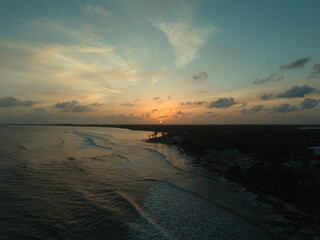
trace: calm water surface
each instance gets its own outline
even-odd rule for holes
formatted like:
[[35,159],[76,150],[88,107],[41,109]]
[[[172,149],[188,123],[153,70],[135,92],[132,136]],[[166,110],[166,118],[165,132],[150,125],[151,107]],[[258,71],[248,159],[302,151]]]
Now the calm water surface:
[[180,153],[176,148],[161,144],[153,144],[142,141],[147,138],[148,132],[108,128],[70,127],[56,127],[0,126],[0,239],[218,239],[286,239],[276,226],[285,220],[275,213],[267,206],[257,201],[255,196],[236,184],[228,182],[218,174],[210,172],[195,163],[194,159]]

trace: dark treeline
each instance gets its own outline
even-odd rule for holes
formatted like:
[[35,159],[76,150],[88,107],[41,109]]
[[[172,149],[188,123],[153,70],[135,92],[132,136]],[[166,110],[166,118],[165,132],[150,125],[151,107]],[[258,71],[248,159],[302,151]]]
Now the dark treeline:
[[[238,168],[230,168],[226,176],[240,182],[250,189],[263,195],[267,194],[289,203],[301,210],[314,216],[316,218],[303,218],[302,223],[319,224],[320,210],[319,204],[320,200],[320,168],[308,168],[308,160],[314,157],[312,150],[307,148],[311,146],[320,146],[320,128],[309,129],[316,126],[284,125],[149,125],[145,126],[141,125],[135,125],[133,126],[120,126],[135,130],[145,130],[160,133],[164,132],[173,135],[181,136],[183,140],[179,145],[183,149],[198,156],[205,156],[206,150],[211,149],[221,150],[228,149],[236,149],[244,153],[250,154],[259,160],[259,164],[256,164],[245,170]],[[295,169],[286,167],[283,164],[289,161],[301,162],[303,166]]]
[[[307,149],[309,146],[320,146],[320,125],[164,125],[160,124],[150,125],[145,125],[103,124],[99,125],[87,124],[82,125],[70,124],[47,124],[51,126],[76,126],[99,127],[109,127],[124,128],[134,130],[151,131],[161,133],[171,133],[174,131],[183,138],[182,147],[186,148],[189,152],[199,155],[204,154],[207,149],[213,148],[217,150],[230,149],[237,149],[242,152],[251,154],[256,152],[264,161],[273,162],[285,161],[289,159],[303,160],[309,158],[312,151]],[[316,128],[314,129],[305,129],[303,128]]]
[[[204,154],[207,149],[214,148],[217,150],[228,149],[237,149],[245,153],[256,153],[266,161],[270,162],[275,161],[277,162],[294,158],[298,160],[302,160],[308,158],[312,151],[307,149],[307,147],[314,146],[320,146],[320,125],[167,125],[157,124],[153,125],[131,124],[85,124],[81,125],[73,124],[47,124],[51,126],[76,126],[99,127],[109,127],[124,128],[134,130],[151,131],[161,133],[170,133],[174,131],[179,135],[183,137],[182,147],[184,147],[190,152],[196,154]],[[308,130],[303,128],[311,128],[313,127],[317,129]]]
[[264,160],[271,161],[277,161],[286,160],[293,157],[302,160],[309,157],[312,151],[307,149],[307,147],[314,146],[320,146],[320,129],[313,129],[311,130],[303,129],[303,127],[310,127],[312,126],[292,125],[98,125],[101,126],[127,128],[133,130],[138,130],[170,133],[174,130],[179,135],[183,137],[183,141],[182,145],[192,153],[199,154],[204,154],[207,149],[214,148],[218,150],[227,149],[237,149],[245,153],[258,153]]

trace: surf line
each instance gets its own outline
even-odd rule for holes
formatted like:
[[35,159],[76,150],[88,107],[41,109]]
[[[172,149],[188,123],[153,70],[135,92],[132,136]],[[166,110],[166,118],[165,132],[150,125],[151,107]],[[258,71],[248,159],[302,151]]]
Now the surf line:
[[128,202],[138,211],[140,215],[144,218],[151,224],[161,233],[167,238],[170,239],[172,238],[167,232],[164,228],[155,222],[153,221],[152,217],[143,210],[132,198],[125,193],[121,191],[119,191],[118,194],[124,199]]

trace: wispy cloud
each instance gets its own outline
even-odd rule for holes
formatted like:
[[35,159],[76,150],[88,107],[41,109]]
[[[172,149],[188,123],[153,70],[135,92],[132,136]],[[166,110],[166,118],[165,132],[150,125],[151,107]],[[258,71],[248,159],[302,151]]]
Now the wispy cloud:
[[316,99],[309,98],[305,98],[300,104],[301,109],[311,109],[316,107],[320,101],[320,100]]
[[286,104],[282,104],[276,107],[274,107],[272,108],[273,112],[280,113],[290,112],[294,112],[298,110],[298,107],[296,106],[285,103]]
[[[136,64],[132,64],[118,52],[116,52],[114,46],[108,45],[101,41],[99,37],[91,32],[85,27],[80,25],[76,30],[52,21],[45,21],[42,26],[38,23],[37,28],[42,32],[45,27],[62,38],[67,38],[80,43],[70,44],[45,44],[43,43],[23,44],[16,42],[0,42],[0,50],[5,49],[9,63],[0,63],[0,68],[4,70],[2,73],[8,72],[6,78],[17,78],[21,75],[31,77],[33,83],[40,82],[43,84],[46,82],[52,85],[69,85],[70,88],[76,88],[81,85],[88,87],[82,90],[97,89],[99,85],[109,92],[118,93],[123,93],[123,91],[118,89],[132,84],[142,77],[138,74]],[[73,84],[76,79],[79,84]],[[114,88],[109,86],[111,82]],[[53,87],[50,89],[58,89]]]
[[45,108],[41,107],[37,107],[39,108],[33,108],[32,110],[33,112],[42,113],[46,112]]
[[202,71],[198,73],[193,76],[193,80],[196,82],[203,83],[209,76],[207,72],[208,71]]
[[95,110],[103,104],[96,103],[83,105],[81,105],[77,100],[73,100],[71,101],[67,101],[58,103],[53,106],[62,112],[72,112],[77,113],[94,111]]
[[110,122],[108,123],[117,124],[132,123],[140,123],[144,118],[148,118],[147,117],[139,116],[132,114],[134,113],[131,113],[127,114],[113,114],[104,116],[99,119],[101,123]]
[[254,106],[251,108],[247,109],[243,109],[240,111],[243,115],[244,114],[250,115],[255,114],[263,110],[264,108],[264,106],[262,105],[258,105]]
[[174,115],[173,113],[172,117],[177,118],[182,118],[190,115],[193,113],[186,113],[179,110],[180,111],[177,111]]
[[284,69],[282,70],[288,69],[292,69],[303,68],[306,64],[307,63],[311,61],[311,58],[307,57],[302,57],[304,58],[300,58],[286,65],[280,66],[279,69]]
[[120,105],[127,107],[131,107],[135,106],[135,104],[129,103],[123,103]]
[[220,115],[211,111],[208,112],[206,112],[202,114],[196,115],[195,118],[210,118],[208,119],[212,118],[214,118]]
[[316,78],[320,76],[320,64],[314,64],[310,71],[310,74],[305,78],[309,79]]
[[267,94],[265,93],[259,97],[261,98],[259,99],[264,100],[268,100],[272,98],[273,96],[273,94]]
[[273,73],[268,76],[269,77],[263,78],[256,78],[253,83],[256,84],[262,84],[267,82],[271,82],[282,81],[284,78],[284,76],[280,76],[275,73]]
[[105,84],[101,84],[101,86],[105,87],[103,88],[111,92],[116,93],[125,93],[125,92],[115,89]]
[[199,55],[199,50],[206,42],[208,38],[213,32],[213,27],[209,26],[196,26],[189,21],[177,21],[175,22],[159,22],[153,23],[153,26],[157,28],[165,34],[174,51],[175,57],[176,59],[174,64],[178,67],[182,67],[186,65],[194,59]]
[[205,101],[189,101],[185,102],[181,102],[180,105],[184,105],[191,106],[193,105],[194,106],[207,104],[207,102]]
[[320,74],[320,64],[314,64],[311,70],[314,74],[315,73]]
[[112,15],[111,12],[101,7],[93,5],[85,5],[87,6],[82,6],[82,11],[86,14],[98,14],[105,17],[108,17]]

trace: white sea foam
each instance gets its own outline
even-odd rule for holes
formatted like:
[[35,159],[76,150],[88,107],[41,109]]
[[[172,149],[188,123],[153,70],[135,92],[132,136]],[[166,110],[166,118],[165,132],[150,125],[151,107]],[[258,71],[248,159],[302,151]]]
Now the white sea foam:
[[[273,234],[258,226],[243,219],[239,216],[208,201],[204,198],[187,190],[165,181],[154,180],[152,192],[150,196],[146,198],[141,209],[148,214],[148,219],[156,224],[166,231],[166,235],[172,239],[238,239],[273,239]],[[150,225],[146,224],[145,219],[139,219],[132,230],[135,237],[138,234],[133,229],[150,229]]]
[[[1,211],[0,226],[0,236],[9,239],[35,238],[50,239],[199,239],[253,239],[279,239],[277,233],[273,234],[276,225],[264,226],[269,219],[269,211],[257,204],[257,196],[231,182],[225,181],[220,174],[209,172],[205,169],[194,168],[194,158],[180,153],[176,148],[161,144],[151,144],[141,141],[144,133],[133,131],[104,128],[46,127],[0,127],[0,151],[0,181],[1,203],[6,211]],[[279,224],[287,224],[280,219]]]

